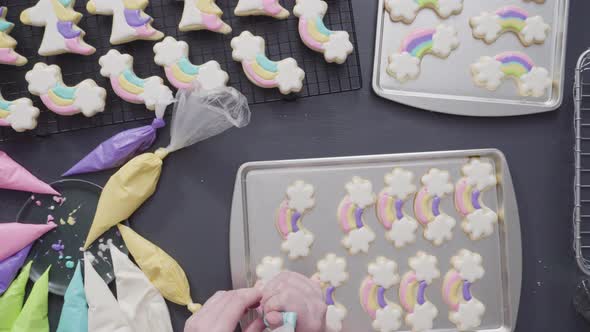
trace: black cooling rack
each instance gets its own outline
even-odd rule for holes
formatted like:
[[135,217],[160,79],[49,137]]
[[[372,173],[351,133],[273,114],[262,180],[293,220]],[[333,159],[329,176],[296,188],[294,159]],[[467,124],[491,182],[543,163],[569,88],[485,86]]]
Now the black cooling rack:
[[[342,65],[326,63],[322,54],[310,50],[301,42],[297,29],[298,18],[291,14],[296,0],[284,0],[280,2],[291,12],[289,19],[281,20],[263,16],[237,17],[232,14],[238,0],[218,0],[217,4],[224,12],[222,19],[232,27],[232,34],[226,35],[205,31],[179,32],[177,26],[181,16],[184,2],[175,0],[151,0],[146,12],[155,19],[153,26],[166,34],[190,43],[190,60],[198,65],[212,59],[218,61],[230,77],[229,84],[242,92],[252,105],[286,99],[300,98],[360,89],[362,84],[351,0],[324,0],[330,5],[324,19],[329,29],[349,31],[355,50]],[[99,75],[98,58],[113,48],[132,55],[134,59],[134,71],[141,77],[156,75],[164,77],[163,69],[153,62],[153,42],[139,41],[113,47],[109,42],[112,18],[108,16],[91,15],[85,10],[86,1],[78,0],[75,9],[85,15],[79,25],[86,33],[85,40],[98,50],[93,56],[66,55],[42,57],[37,54],[44,29],[21,24],[18,18],[23,10],[35,4],[37,0],[8,0],[0,4],[8,7],[7,19],[16,25],[11,34],[19,43],[16,50],[30,61],[25,67],[0,66],[0,90],[6,99],[10,100],[22,97],[30,97],[41,112],[37,129],[26,133],[15,133],[10,127],[0,127],[0,142],[24,135],[38,135],[42,136],[69,131],[153,118],[153,114],[142,105],[133,105],[122,100],[111,90],[108,80]],[[87,78],[92,78],[101,86],[107,88],[107,106],[104,112],[90,118],[79,115],[67,117],[57,115],[47,110],[38,97],[30,95],[24,75],[37,62],[60,65],[66,85],[73,85]],[[284,97],[275,89],[262,89],[250,83],[244,74],[239,63],[234,61],[231,56],[230,39],[245,30],[265,38],[266,52],[270,59],[276,60],[288,57],[295,58],[306,74],[302,91],[295,96]]]

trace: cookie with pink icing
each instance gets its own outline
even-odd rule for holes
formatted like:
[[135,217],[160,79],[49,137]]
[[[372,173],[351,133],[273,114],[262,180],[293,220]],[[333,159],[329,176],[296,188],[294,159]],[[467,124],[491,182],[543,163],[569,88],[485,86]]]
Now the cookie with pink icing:
[[179,26],[179,31],[207,30],[224,34],[229,34],[232,30],[230,26],[221,20],[221,17],[223,13],[221,9],[216,5],[215,0],[184,0],[184,7]]
[[455,185],[455,206],[457,210],[463,217],[462,228],[469,235],[472,240],[477,240],[491,235],[494,231],[494,227],[498,221],[498,215],[483,203],[483,193],[497,185],[497,179],[493,165],[488,162],[484,162],[477,158],[473,158],[461,168],[463,176]]
[[376,196],[373,191],[371,182],[355,175],[350,182],[346,183],[345,188],[347,193],[341,201],[337,210],[337,217],[338,223],[341,229],[345,234],[341,242],[343,246],[349,250],[350,254],[356,254],[360,252],[367,253],[370,245],[375,239],[375,234],[371,228],[364,222],[363,215],[365,211],[375,204]]
[[299,180],[289,186],[286,191],[286,197],[280,204],[277,213],[275,225],[278,232],[283,240],[281,246],[281,250],[288,253],[290,259],[308,256],[310,252],[310,248],[314,240],[314,236],[312,232],[303,227],[302,222],[304,214],[311,210],[315,204],[314,193],[314,187],[306,182]]
[[9,35],[13,28],[14,24],[6,20],[8,8],[0,5],[0,64],[19,66],[22,66],[26,64],[28,60],[14,50],[17,44],[17,41]]
[[316,275],[320,282],[321,287],[324,294],[324,299],[327,306],[326,315],[326,331],[331,332],[338,332],[342,330],[342,322],[347,314],[347,309],[340,303],[335,301],[335,292],[336,288],[341,286],[348,278],[349,274],[346,270],[346,260],[333,254],[327,254],[324,258],[317,262],[317,268],[318,272]]
[[463,6],[463,0],[385,0],[385,9],[387,10],[392,21],[396,22],[400,21],[410,25],[415,19],[419,11],[428,8],[434,10],[438,16],[444,19],[462,12]]
[[279,19],[284,19],[288,17],[290,13],[285,8],[281,6],[279,0],[239,0],[234,12],[235,16],[270,16]]
[[256,85],[263,88],[278,88],[282,94],[296,93],[302,89],[305,76],[305,72],[299,67],[296,60],[290,57],[277,61],[270,60],[265,53],[265,42],[262,37],[254,36],[250,31],[243,31],[240,35],[235,37],[231,40],[232,56],[235,61],[241,62],[244,72],[250,81]]
[[298,28],[299,34],[304,44],[311,49],[317,52],[323,53],[325,60],[329,63],[333,63],[342,64],[353,51],[353,47],[348,32],[344,31],[332,31],[326,27],[323,20],[328,8],[327,2],[320,0],[297,0],[293,12],[299,19]]
[[97,85],[95,81],[91,79],[87,79],[73,86],[66,85],[63,81],[60,67],[39,62],[35,64],[33,68],[25,74],[25,78],[28,83],[28,89],[31,94],[39,96],[48,109],[57,114],[64,116],[68,116],[81,113],[87,117],[92,117],[98,113],[103,112],[105,107],[106,91],[105,89]]
[[492,13],[483,11],[479,16],[472,17],[469,21],[473,31],[473,36],[484,41],[489,44],[495,42],[503,33],[511,32],[516,34],[524,46],[530,46],[534,44],[543,44],[547,37],[550,27],[541,16],[531,16],[523,9],[517,6],[511,5],[500,8]]
[[381,256],[374,261],[370,263],[368,267],[368,271],[369,275],[362,281],[359,291],[359,296],[362,309],[372,318],[372,326],[375,331],[384,332],[391,332],[396,331],[402,326],[402,311],[399,305],[387,298],[386,294],[400,279],[397,270],[397,264],[393,261]]
[[520,52],[503,52],[493,57],[487,56],[480,57],[470,68],[473,81],[476,85],[492,91],[496,91],[505,79],[513,79],[517,84],[518,94],[522,96],[542,97],[546,95],[547,91],[552,85],[553,81],[548,70],[535,64],[529,56]]
[[38,27],[44,27],[45,29],[40,47],[38,53],[42,56],[51,56],[66,53],[70,53],[84,55],[91,55],[97,50],[84,41],[85,32],[77,26],[82,17],[82,14],[74,10],[75,0],[39,0],[35,6],[25,9],[20,16],[20,20],[23,24]]
[[422,186],[415,196],[414,203],[414,213],[417,220],[424,228],[424,237],[438,247],[445,241],[451,240],[452,236],[452,232],[456,223],[455,219],[444,212],[440,207],[441,202],[444,197],[453,193],[453,186],[450,180],[450,174],[446,171],[442,171],[436,168],[432,168],[421,178]]
[[33,129],[37,127],[37,119],[39,115],[39,109],[33,105],[31,100],[28,98],[21,98],[14,100],[5,100],[0,92],[0,127],[12,127],[14,131],[21,132]]
[[459,40],[455,28],[451,26],[441,24],[434,28],[417,29],[413,31],[404,38],[398,51],[388,56],[388,63],[386,67],[386,72],[401,83],[418,78],[421,70],[421,62],[424,56],[430,54],[443,59],[448,57],[459,45]]
[[417,189],[414,183],[414,174],[411,172],[402,168],[395,168],[385,175],[385,180],[386,186],[378,195],[376,208],[378,220],[386,230],[385,238],[392,242],[396,248],[400,248],[412,243],[416,240],[416,232],[418,225],[415,219],[404,210],[404,203],[412,198]]
[[472,295],[471,288],[472,284],[484,277],[485,271],[482,265],[482,257],[478,254],[462,248],[456,255],[451,258],[451,265],[454,267],[448,271],[444,277],[442,289],[442,298],[449,307],[449,320],[454,323],[459,331],[470,331],[478,328],[481,324],[482,318],[485,313],[485,305]]
[[411,270],[404,274],[401,279],[399,289],[399,297],[401,306],[406,312],[405,320],[406,324],[410,326],[413,332],[417,332],[426,331],[432,329],[434,320],[438,314],[438,309],[430,302],[426,296],[426,292],[427,288],[436,278],[440,277],[440,272],[437,267],[437,259],[433,256],[420,251],[414,256],[407,259]]

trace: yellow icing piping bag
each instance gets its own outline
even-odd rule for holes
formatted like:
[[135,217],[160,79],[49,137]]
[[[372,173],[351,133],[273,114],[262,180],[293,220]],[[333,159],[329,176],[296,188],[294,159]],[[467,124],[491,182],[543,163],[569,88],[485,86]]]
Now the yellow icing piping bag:
[[170,143],[167,147],[159,149],[153,153],[144,153],[134,158],[127,163],[109,179],[101,194],[94,219],[84,245],[85,250],[108,229],[127,219],[155,192],[161,171],[163,159],[170,153],[217,135],[234,126],[240,128],[246,126],[250,120],[250,111],[246,98],[238,91],[230,87],[203,91],[189,91],[182,89],[177,93],[171,125],[171,138]]
[[125,225],[119,224],[118,229],[130,253],[139,267],[151,282],[160,292],[165,299],[180,305],[187,306],[191,312],[195,312],[202,308],[200,304],[193,303],[188,280],[184,271],[177,261],[160,248],[143,237]]

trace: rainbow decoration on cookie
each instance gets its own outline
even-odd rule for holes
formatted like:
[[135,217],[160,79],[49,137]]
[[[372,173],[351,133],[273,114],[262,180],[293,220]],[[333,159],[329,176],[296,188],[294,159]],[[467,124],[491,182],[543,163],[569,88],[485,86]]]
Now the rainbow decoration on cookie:
[[104,111],[106,95],[106,90],[98,86],[92,79],[87,79],[79,83],[75,86],[67,86],[63,81],[60,67],[56,65],[47,65],[44,63],[37,63],[30,71],[26,73],[25,78],[28,83],[28,88],[31,93],[40,97],[42,101],[48,109],[57,114],[67,116],[81,113],[88,117],[93,116],[98,113]]
[[14,26],[14,24],[6,20],[8,8],[0,5],[0,64],[22,66],[26,64],[28,60],[24,57],[16,52],[14,50],[17,44],[17,41],[9,35]]
[[384,257],[377,257],[376,261],[369,264],[368,269],[369,274],[362,282],[359,291],[360,304],[363,309],[373,320],[372,325],[375,330],[379,331],[383,330],[392,331],[399,329],[401,326],[401,320],[402,312],[399,306],[386,298],[385,293],[393,286],[399,282],[399,276],[397,273],[397,263]]
[[198,83],[198,87],[204,89],[213,89],[226,86],[229,77],[227,73],[222,70],[218,62],[214,61],[210,61],[202,65],[195,65],[191,63],[188,57],[189,47],[187,43],[183,41],[178,41],[172,37],[168,36],[162,41],[154,45],[153,49],[155,54],[154,59],[156,63],[164,68],[166,76],[172,85],[179,89],[191,89],[196,80]]
[[12,127],[15,131],[20,132],[36,128],[37,124],[37,119],[39,115],[39,109],[33,106],[32,101],[28,98],[20,98],[12,101],[4,99],[4,98],[0,92],[0,127]]
[[453,266],[446,274],[443,281],[442,292],[443,301],[449,306],[449,320],[455,324],[460,331],[468,330],[472,330],[480,326],[482,317],[485,312],[485,306],[477,299],[473,295],[471,289],[473,283],[482,278],[485,272],[482,266],[482,257],[478,254],[465,249],[462,249],[458,254],[452,257],[451,262]]
[[401,21],[407,24],[409,24],[413,22],[417,15],[422,9],[429,8],[433,10],[442,18],[447,18],[452,15],[461,13],[463,6],[463,0],[385,0],[385,8],[389,13],[391,20],[395,22]]
[[407,314],[405,320],[408,325],[412,327],[412,331],[423,331],[431,329],[435,318],[438,314],[438,310],[426,297],[426,290],[433,280],[440,276],[440,272],[436,266],[437,262],[436,257],[427,254],[423,252],[419,252],[414,256],[408,259],[409,264],[412,269],[403,276],[400,282],[399,291],[399,295],[400,303]]
[[529,46],[533,44],[542,44],[546,40],[550,27],[541,16],[531,16],[523,9],[517,6],[511,5],[500,8],[493,13],[483,12],[479,15],[471,18],[470,23],[475,38],[484,40],[487,43],[491,43],[498,39],[503,34],[507,32],[512,32],[516,34],[524,46]]
[[456,209],[464,218],[462,227],[467,234],[474,240],[491,235],[498,220],[497,214],[483,204],[482,195],[484,191],[494,187],[497,183],[497,178],[492,165],[477,158],[473,158],[461,168],[464,176],[456,183],[454,199]]
[[231,42],[231,46],[233,50],[232,56],[235,61],[241,62],[244,71],[249,80],[256,85],[263,88],[278,88],[282,94],[286,94],[299,92],[304,87],[302,83],[306,73],[298,66],[296,60],[292,58],[288,58],[278,61],[273,61],[267,58],[265,54],[265,43],[263,38],[253,35],[248,31],[244,31],[238,36],[233,38]]
[[40,0],[36,5],[21,12],[20,19],[23,24],[40,27],[45,27],[42,41],[38,53],[43,56],[51,56],[66,53],[71,53],[85,55],[90,55],[96,52],[95,48],[87,44],[84,40],[85,32],[77,26],[83,15],[73,9],[75,2],[74,0]]
[[122,44],[136,40],[158,40],[164,37],[163,33],[157,30],[152,27],[153,18],[147,15],[144,11],[150,2],[147,0],[89,0],[86,7],[89,13],[101,15],[113,15],[113,21],[110,39],[110,43],[114,45]]
[[327,11],[328,7],[326,2],[321,0],[297,0],[294,10],[294,14],[299,17],[298,30],[303,43],[311,49],[317,52],[323,53],[326,61],[330,63],[334,62],[340,64],[344,63],[353,50],[353,46],[347,31],[332,31],[325,26],[323,19]]
[[353,254],[360,252],[367,253],[371,242],[375,239],[375,235],[369,226],[364,223],[362,216],[366,209],[375,204],[376,197],[372,190],[372,186],[371,182],[365,179],[355,176],[345,186],[347,194],[341,201],[337,210],[337,218],[341,229],[346,234],[342,240],[342,244]]
[[179,31],[203,30],[203,29],[215,32],[226,34],[230,33],[232,31],[231,27],[221,20],[221,17],[223,13],[220,8],[216,5],[214,0],[186,0],[184,6],[183,12],[179,26]]
[[281,247],[283,251],[288,252],[291,259],[307,256],[309,254],[310,248],[314,240],[313,234],[302,226],[302,217],[307,212],[315,205],[314,194],[314,187],[310,184],[298,180],[288,187],[286,191],[287,198],[282,201],[277,212],[276,221],[276,228],[283,240]]

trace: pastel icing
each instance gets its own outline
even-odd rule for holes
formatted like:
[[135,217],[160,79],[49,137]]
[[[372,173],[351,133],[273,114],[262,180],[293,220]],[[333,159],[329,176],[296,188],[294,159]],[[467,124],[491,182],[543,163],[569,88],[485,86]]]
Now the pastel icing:
[[314,239],[313,234],[302,226],[302,220],[303,214],[313,207],[315,203],[313,198],[314,192],[313,186],[302,181],[298,180],[287,188],[287,199],[283,200],[280,205],[277,213],[275,225],[278,231],[283,240],[282,246],[282,250],[288,252],[291,259],[307,256]]
[[148,0],[89,0],[86,7],[89,13],[100,15],[113,15],[113,20],[110,41],[111,44],[116,45],[138,40],[158,40],[164,37],[163,33],[157,30],[152,27],[153,18],[146,14],[144,11],[148,5]]
[[0,6],[0,64],[10,65],[21,66],[25,65],[28,61],[26,58],[14,51],[17,44],[17,41],[9,35],[14,26],[14,24],[6,20],[6,16],[8,11],[8,7]]
[[336,288],[342,285],[348,278],[348,272],[346,272],[346,260],[333,254],[327,254],[324,258],[317,262],[318,271],[317,276],[319,278],[324,296],[324,301],[327,306],[326,315],[326,332],[338,332],[342,330],[343,326],[342,322],[347,314],[347,309],[335,300],[335,292]]
[[235,61],[241,62],[244,71],[249,80],[259,87],[266,88],[278,88],[282,94],[287,94],[300,91],[303,86],[303,80],[305,77],[305,73],[302,69],[298,67],[296,60],[292,58],[287,58],[279,61],[275,61],[268,59],[265,53],[265,43],[263,38],[253,35],[248,31],[244,31],[238,36],[233,38],[231,42],[232,50],[232,56]]
[[389,13],[391,20],[395,22],[401,21],[407,24],[409,24],[413,22],[417,15],[422,9],[429,8],[433,10],[442,18],[448,18],[449,16],[461,13],[463,6],[463,0],[385,0],[385,8]]
[[237,16],[241,16],[260,15],[271,16],[275,18],[282,19],[289,17],[289,12],[284,8],[280,5],[279,0],[239,0],[233,13]]
[[344,31],[333,31],[327,28],[323,20],[328,8],[327,3],[321,0],[297,0],[294,10],[294,14],[299,17],[298,30],[303,43],[311,49],[317,52],[323,53],[326,61],[330,63],[336,63],[341,64],[345,62],[349,54],[352,54],[354,48],[350,40],[348,32]]
[[417,254],[409,259],[409,264],[412,269],[401,278],[399,289],[399,295],[400,303],[406,312],[405,322],[412,328],[412,331],[425,331],[432,328],[433,321],[438,314],[438,309],[426,298],[426,289],[432,282],[432,280],[439,277],[440,273],[436,266],[437,261],[435,257],[419,251]]
[[214,61],[209,61],[201,65],[194,65],[189,59],[189,47],[187,43],[183,41],[178,41],[172,37],[168,36],[162,41],[154,45],[154,51],[155,55],[154,59],[157,64],[163,67],[168,81],[175,87],[179,89],[191,89],[196,82],[199,88],[208,89],[214,89],[226,86],[229,77],[227,73],[222,70],[218,62]]
[[93,116],[98,113],[104,111],[105,106],[106,92],[105,88],[99,87],[92,79],[87,79],[74,86],[67,86],[63,81],[60,67],[56,65],[47,65],[39,61],[30,71],[26,73],[25,78],[29,84],[28,88],[31,93],[40,97],[45,106],[50,110],[60,115],[68,116],[81,113],[88,117]]
[[359,295],[361,306],[366,313],[373,319],[372,326],[376,331],[395,331],[401,327],[401,322],[402,312],[400,306],[386,298],[386,291],[400,280],[397,274],[397,263],[383,257],[378,257],[375,262],[371,263],[368,270],[369,274],[361,283],[359,291]]
[[84,41],[85,32],[76,25],[81,19],[82,15],[73,9],[75,1],[61,2],[57,0],[39,0],[35,6],[26,9],[21,13],[20,19],[23,24],[40,27],[45,27],[42,41],[38,53],[43,56],[49,56],[70,53],[85,55],[91,55],[97,50]]
[[367,208],[375,204],[376,197],[372,190],[372,185],[368,180],[354,176],[351,181],[346,184],[347,195],[341,201],[337,210],[337,218],[340,228],[346,234],[342,240],[343,246],[349,250],[351,254],[355,254],[359,252],[367,253],[371,242],[375,239],[375,234],[368,225],[366,225],[363,219],[363,214]]
[[221,20],[221,17],[223,13],[219,7],[215,4],[215,0],[188,0],[184,2],[184,7],[179,27],[179,31],[201,30],[205,29],[215,32],[226,34],[230,33],[232,31],[231,27]]
[[5,100],[0,92],[0,126],[11,127],[18,132],[35,129],[37,125],[37,119],[39,115],[39,109],[34,106],[29,98],[21,98],[14,100]]

